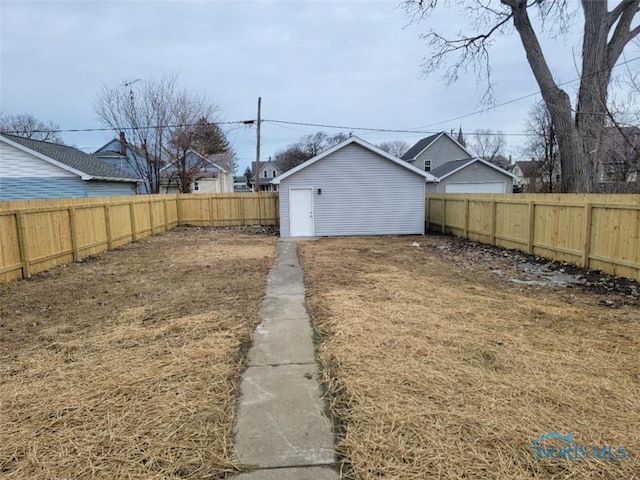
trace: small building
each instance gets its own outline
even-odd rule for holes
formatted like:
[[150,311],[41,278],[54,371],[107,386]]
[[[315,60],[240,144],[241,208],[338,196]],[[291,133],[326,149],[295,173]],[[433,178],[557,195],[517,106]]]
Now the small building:
[[278,185],[280,194],[280,229],[282,238],[295,237],[361,235],[423,234],[425,226],[425,182],[434,182],[435,178],[430,174],[356,137],[353,136],[272,180],[273,184]]
[[440,132],[420,140],[405,153],[401,158],[411,164],[437,177],[438,182],[427,185],[427,193],[512,193],[514,175],[492,163],[476,157],[462,144],[446,132]]
[[469,158],[448,162],[429,172],[437,178],[439,182],[427,186],[427,193],[513,193],[513,174],[479,158]]
[[[229,153],[202,155],[193,150],[188,150],[185,155],[183,168],[188,178],[191,178],[190,189],[191,193],[232,193],[234,189],[233,162],[233,155]],[[160,170],[160,192],[165,193],[178,193],[186,190],[181,188],[180,172],[176,162],[171,162]]]
[[16,200],[42,198],[77,197],[124,195],[136,195],[141,180],[134,176],[73,147],[25,138],[8,134],[0,134],[0,200]]

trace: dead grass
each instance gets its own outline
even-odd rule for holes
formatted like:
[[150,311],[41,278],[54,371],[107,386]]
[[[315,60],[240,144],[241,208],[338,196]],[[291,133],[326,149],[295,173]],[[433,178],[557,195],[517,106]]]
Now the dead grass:
[[30,280],[0,286],[0,477],[15,479],[114,479],[223,478],[240,467],[233,458],[231,436],[239,376],[247,344],[256,322],[267,271],[275,255],[275,238],[212,230],[183,228],[141,241],[78,264],[61,267]]
[[[434,246],[448,243],[449,239],[440,237],[325,239],[300,245],[313,318],[320,337],[318,352],[331,406],[340,434],[338,450],[343,457],[346,478],[361,479],[393,478],[402,479],[443,478],[496,479],[640,478],[640,308],[628,304],[616,310],[601,306],[592,294],[574,289],[521,286],[496,278],[478,264],[473,272],[459,267]],[[531,441],[551,431],[571,433],[577,444],[625,446],[629,457],[623,460],[534,460]],[[421,248],[410,246],[417,239]]]

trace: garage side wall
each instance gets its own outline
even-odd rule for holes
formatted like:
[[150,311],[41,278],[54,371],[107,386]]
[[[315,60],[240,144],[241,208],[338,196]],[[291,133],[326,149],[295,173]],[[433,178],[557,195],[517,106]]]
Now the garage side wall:
[[280,187],[280,215],[281,235],[284,239],[290,236],[289,200],[289,189],[293,187],[313,187],[315,236],[324,236],[399,234],[424,234],[425,181],[423,177],[400,166],[359,145],[350,144],[313,164],[282,180]]
[[505,193],[511,193],[513,181],[511,177],[503,174],[479,162],[475,162],[467,167],[443,179],[437,186],[437,193],[446,193],[446,183],[465,183],[474,184],[494,182],[501,182],[505,183]]

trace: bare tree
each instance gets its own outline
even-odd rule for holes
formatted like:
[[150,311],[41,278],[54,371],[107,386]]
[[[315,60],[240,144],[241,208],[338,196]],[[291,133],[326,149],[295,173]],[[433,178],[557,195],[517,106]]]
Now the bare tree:
[[390,141],[383,142],[378,145],[379,148],[399,158],[410,148],[409,144],[407,142],[400,140],[394,140]]
[[220,112],[220,108],[201,95],[196,95],[178,88],[175,76],[155,81],[125,82],[121,85],[114,87],[102,86],[94,101],[94,109],[100,121],[117,132],[127,132],[128,144],[136,153],[127,157],[131,167],[145,182],[150,193],[160,192],[161,168],[175,161],[174,177],[178,179],[180,191],[190,191],[190,182],[186,184],[192,177],[197,176],[197,171],[200,167],[186,168],[184,155],[189,149],[194,148],[202,141],[202,131],[197,128],[198,123],[215,124]]
[[322,131],[313,134],[309,134],[303,137],[297,142],[289,145],[275,154],[274,159],[280,166],[283,171],[289,170],[321,153],[331,147],[349,138],[350,134],[341,132],[336,134],[330,135]]
[[504,133],[501,131],[495,131],[488,129],[477,129],[471,137],[469,147],[478,157],[489,162],[494,163],[503,168],[505,167],[503,160],[505,158],[503,154],[506,144]]
[[60,144],[64,143],[58,132],[60,127],[52,122],[45,123],[37,119],[32,114],[20,114],[18,115],[4,115],[0,117],[0,132],[14,135],[30,139],[55,143]]
[[524,153],[539,163],[537,168],[544,191],[553,193],[556,186],[556,176],[560,176],[560,162],[558,145],[554,127],[549,112],[544,103],[541,101],[534,104],[529,112],[529,118],[526,123],[525,128],[531,135],[530,139],[525,147]]
[[[568,11],[573,4],[567,0],[501,0],[495,3],[485,0],[467,0],[455,3],[468,18],[472,18],[474,32],[467,35],[460,34],[457,38],[447,38],[432,28],[425,36],[434,51],[424,65],[426,73],[446,67],[446,76],[451,83],[468,67],[475,68],[488,85],[487,95],[492,95],[491,85],[489,51],[497,36],[509,33],[513,27],[520,37],[529,64],[550,114],[558,140],[562,171],[562,187],[565,192],[591,192],[595,188],[599,147],[605,127],[607,99],[612,70],[625,48],[640,32],[640,25],[634,24],[640,5],[640,0],[621,0],[608,12],[608,0],[584,0],[580,2],[583,20],[582,30],[581,77],[575,108],[568,94],[556,82],[538,39],[539,34],[547,29],[550,35],[564,34],[576,20],[577,12]],[[442,3],[437,0],[405,0],[403,4],[409,16],[416,20],[424,18]],[[536,11],[541,27],[533,26],[529,11]],[[451,56],[456,57],[452,64],[446,63]]]

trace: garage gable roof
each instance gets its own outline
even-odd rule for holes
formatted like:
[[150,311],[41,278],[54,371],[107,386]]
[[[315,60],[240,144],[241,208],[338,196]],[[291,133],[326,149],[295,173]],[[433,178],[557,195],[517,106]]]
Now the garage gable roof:
[[373,152],[397,165],[423,177],[428,182],[437,182],[436,177],[430,173],[424,171],[400,159],[377,147],[355,136],[351,136],[346,140],[332,147],[277,177],[272,180],[272,184],[279,184],[284,179],[313,164],[351,144],[356,144],[368,150]]
[[434,169],[430,173],[435,176],[440,180],[441,180],[461,170],[474,163],[479,162],[501,173],[514,179],[517,177],[511,173],[491,163],[476,157],[477,158],[472,158],[450,161]]

